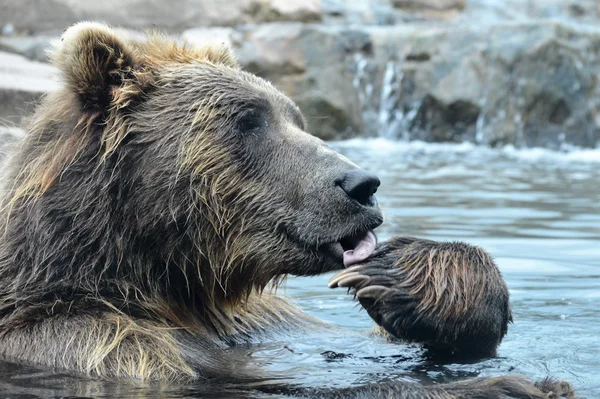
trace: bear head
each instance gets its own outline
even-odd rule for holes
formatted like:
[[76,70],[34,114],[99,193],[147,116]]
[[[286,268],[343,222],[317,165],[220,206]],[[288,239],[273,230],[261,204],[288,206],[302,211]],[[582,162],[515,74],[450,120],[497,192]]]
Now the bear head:
[[221,45],[196,48],[153,34],[144,41],[129,40],[104,24],[80,23],[67,30],[51,54],[65,87],[47,96],[30,122],[29,132],[12,161],[5,204],[7,230],[20,231],[5,238],[4,251],[28,266],[27,281],[44,281],[46,291],[56,293],[128,291],[131,287],[147,296],[149,292],[175,297],[234,300],[285,275],[312,275],[345,267],[369,256],[376,242],[372,230],[383,222],[374,195],[380,181],[306,132],[306,123],[297,106],[268,82],[241,70],[228,46]]

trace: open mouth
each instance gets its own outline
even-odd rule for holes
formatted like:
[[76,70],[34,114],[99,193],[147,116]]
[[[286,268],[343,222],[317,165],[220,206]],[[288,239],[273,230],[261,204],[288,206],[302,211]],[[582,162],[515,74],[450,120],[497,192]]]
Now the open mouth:
[[343,259],[344,268],[361,262],[368,258],[374,252],[377,242],[377,238],[372,229],[364,232],[360,232],[355,235],[343,237],[340,241],[330,244],[330,250],[334,256]]

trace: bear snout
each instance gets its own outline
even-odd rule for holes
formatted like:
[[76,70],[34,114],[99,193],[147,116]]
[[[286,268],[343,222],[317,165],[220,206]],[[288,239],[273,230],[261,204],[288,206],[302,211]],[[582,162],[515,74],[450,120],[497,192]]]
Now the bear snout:
[[373,206],[376,202],[374,195],[380,185],[380,179],[375,175],[362,169],[351,169],[344,173],[343,177],[337,180],[336,182],[348,196],[350,198],[357,201],[360,204],[364,206]]

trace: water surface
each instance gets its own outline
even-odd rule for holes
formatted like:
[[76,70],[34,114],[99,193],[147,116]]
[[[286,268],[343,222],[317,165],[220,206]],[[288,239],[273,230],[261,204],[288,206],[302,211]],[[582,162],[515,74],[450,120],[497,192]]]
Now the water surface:
[[[280,377],[283,382],[314,386],[345,386],[389,379],[435,383],[481,375],[522,374],[534,379],[550,375],[571,381],[583,398],[600,398],[600,184],[600,150],[558,153],[541,150],[488,149],[465,145],[444,145],[352,140],[331,145],[357,163],[379,175],[383,183],[377,196],[386,216],[386,223],[378,230],[381,240],[393,235],[409,235],[440,240],[463,240],[484,247],[493,254],[509,286],[515,320],[500,348],[498,357],[470,364],[435,364],[422,359],[418,346],[394,344],[362,334],[341,334],[333,328],[331,334],[293,337],[285,342],[276,342],[246,349],[249,362]],[[252,395],[227,387],[136,385],[76,378],[58,372],[0,362],[0,396],[27,398],[58,396],[215,398],[244,397],[273,398],[279,396],[256,393]],[[298,305],[315,316],[352,331],[369,331],[373,325],[368,316],[341,290],[329,290],[326,283],[331,274],[317,277],[290,279],[280,291],[294,298]]]

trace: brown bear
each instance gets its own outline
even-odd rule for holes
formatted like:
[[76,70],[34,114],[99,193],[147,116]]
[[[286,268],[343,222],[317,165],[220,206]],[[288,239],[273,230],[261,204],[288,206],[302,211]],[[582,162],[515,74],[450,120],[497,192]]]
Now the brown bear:
[[[322,141],[306,133],[305,121],[295,104],[267,82],[241,70],[227,46],[192,48],[152,34],[145,42],[130,42],[101,23],[82,23],[68,29],[52,54],[65,86],[45,98],[28,125],[28,133],[8,163],[2,200],[3,235],[0,240],[0,354],[5,357],[93,376],[178,381],[213,379],[220,381],[255,381],[263,371],[245,367],[244,358],[228,348],[267,341],[289,333],[327,331],[330,327],[299,310],[269,289],[287,275],[313,275],[353,266],[336,285],[357,287],[356,295],[375,320],[393,335],[425,343],[435,351],[437,347],[465,351],[463,332],[471,339],[470,315],[484,321],[476,338],[485,343],[477,355],[491,355],[505,332],[510,313],[506,288],[486,254],[444,247],[449,257],[454,252],[481,273],[471,283],[462,264],[421,255],[437,249],[431,242],[393,240],[377,249],[373,229],[382,224],[382,216],[373,196],[380,181],[328,148]],[[248,389],[277,390],[285,394],[318,397],[544,398],[569,391],[567,385],[547,380],[537,387],[521,378],[509,376],[470,380],[446,385],[427,386],[397,381],[338,390],[253,384]],[[481,284],[486,281],[501,294],[497,298]],[[481,305],[498,311],[487,317]]]

